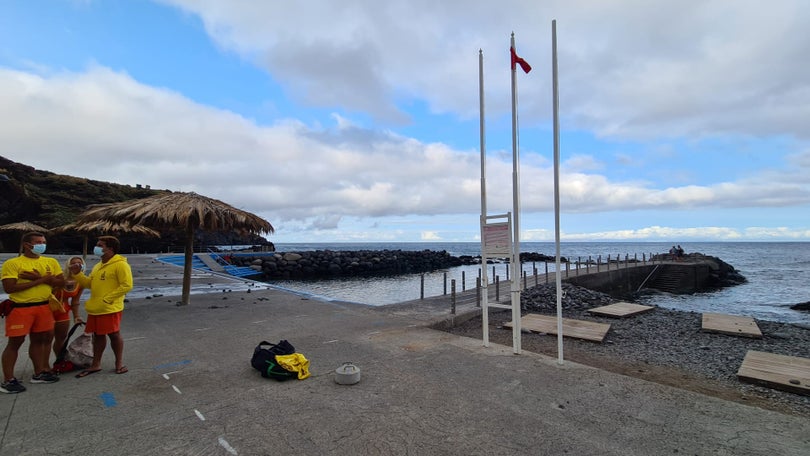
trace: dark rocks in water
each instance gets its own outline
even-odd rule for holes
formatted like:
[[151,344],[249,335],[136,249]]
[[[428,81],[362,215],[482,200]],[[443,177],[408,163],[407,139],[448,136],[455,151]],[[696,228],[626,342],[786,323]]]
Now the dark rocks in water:
[[465,259],[452,256],[446,251],[365,250],[357,251],[343,251],[319,250],[315,251],[277,253],[259,256],[234,256],[232,260],[234,264],[244,266],[253,265],[259,267],[266,279],[308,279],[338,277],[388,275],[428,272],[468,264],[477,264],[470,256]]
[[805,311],[810,311],[810,301],[806,302],[793,305],[790,308],[794,310]]

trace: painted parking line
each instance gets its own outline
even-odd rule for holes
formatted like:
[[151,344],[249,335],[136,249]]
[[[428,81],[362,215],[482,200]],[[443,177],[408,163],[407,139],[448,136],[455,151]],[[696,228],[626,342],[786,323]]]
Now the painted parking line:
[[172,367],[189,364],[193,361],[189,360],[182,360],[176,362],[163,364],[161,365],[155,366],[154,365],[153,370],[159,370]]

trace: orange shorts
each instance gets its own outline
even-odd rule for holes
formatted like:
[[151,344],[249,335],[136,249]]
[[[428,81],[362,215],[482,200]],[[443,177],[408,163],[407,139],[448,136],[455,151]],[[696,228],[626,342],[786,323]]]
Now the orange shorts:
[[84,332],[88,334],[105,335],[121,331],[120,330],[120,325],[122,317],[122,312],[116,312],[116,313],[97,315],[88,315]]
[[71,308],[70,304],[67,304],[63,303],[63,305],[66,310],[65,312],[54,312],[53,315],[55,322],[69,321],[71,317],[70,316]]
[[54,322],[53,313],[47,304],[28,307],[15,307],[10,314],[5,317],[5,327],[6,337],[15,337],[27,335],[31,333],[46,332],[54,330]]

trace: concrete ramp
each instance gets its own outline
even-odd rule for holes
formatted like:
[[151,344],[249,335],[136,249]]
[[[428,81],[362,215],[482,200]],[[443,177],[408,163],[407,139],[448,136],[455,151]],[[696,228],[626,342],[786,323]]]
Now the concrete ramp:
[[762,339],[762,334],[757,324],[751,317],[730,315],[713,313],[702,313],[702,330],[706,332],[712,332],[730,335]]
[[[598,342],[602,342],[607,333],[610,328],[610,324],[599,323],[586,321],[562,318],[563,336]],[[550,316],[535,314],[529,314],[521,317],[521,329],[534,332],[538,332],[557,335],[557,318],[554,316]],[[512,328],[513,322],[504,323],[505,327]]]
[[746,355],[737,373],[739,380],[804,395],[810,395],[810,359],[749,350]]
[[653,310],[655,306],[646,306],[624,302],[621,302],[595,308],[588,310],[588,312],[602,316],[618,318],[624,318],[636,315]]
[[225,271],[224,267],[214,260],[210,254],[204,253],[198,253],[200,254],[195,254],[208,268],[215,272],[223,272]]

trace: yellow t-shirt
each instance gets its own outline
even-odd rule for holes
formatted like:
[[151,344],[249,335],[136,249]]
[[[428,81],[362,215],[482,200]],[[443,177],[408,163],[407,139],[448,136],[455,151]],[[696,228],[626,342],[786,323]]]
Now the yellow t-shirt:
[[[57,275],[63,273],[58,261],[53,258],[41,256],[35,259],[20,255],[3,262],[0,277],[3,280],[11,278],[17,279],[19,284],[30,282],[30,280],[19,278],[19,273],[27,271],[37,271],[41,275]],[[52,286],[45,284],[40,284],[22,291],[9,294],[9,298],[16,303],[22,304],[47,301],[52,292]]]

